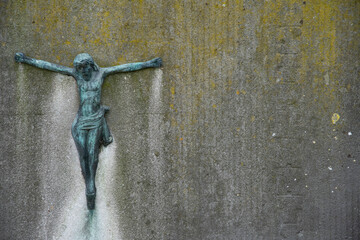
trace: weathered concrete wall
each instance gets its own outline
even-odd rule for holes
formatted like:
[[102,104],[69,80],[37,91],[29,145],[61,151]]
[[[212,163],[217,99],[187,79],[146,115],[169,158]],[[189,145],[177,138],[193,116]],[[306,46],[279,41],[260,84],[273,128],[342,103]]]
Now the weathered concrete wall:
[[[359,112],[360,108],[359,61],[360,2],[356,0],[322,0],[208,1],[158,0],[118,1],[114,0],[92,1],[3,1],[0,6],[1,105],[0,225],[0,239],[73,239],[77,238],[128,239],[360,239],[359,201],[360,189]],[[115,142],[102,152],[97,179],[98,192],[97,209],[92,223],[87,215],[83,182],[75,148],[70,133],[70,127],[79,105],[74,79],[13,62],[14,53],[19,51],[33,57],[70,66],[77,53],[88,52],[101,67],[146,60],[160,56],[164,62],[164,68],[111,76],[105,81],[102,102],[112,108],[107,117]]]

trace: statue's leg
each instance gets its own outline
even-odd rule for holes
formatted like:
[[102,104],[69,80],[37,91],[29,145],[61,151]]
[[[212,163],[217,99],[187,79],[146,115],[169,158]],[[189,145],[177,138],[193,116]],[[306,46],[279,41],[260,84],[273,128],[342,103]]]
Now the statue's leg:
[[82,174],[85,180],[86,180],[86,176],[88,172],[88,166],[87,162],[88,154],[86,148],[86,143],[88,130],[78,130],[74,128],[72,130],[72,135],[76,146],[78,151],[80,163]]
[[102,127],[98,127],[100,128],[90,130],[88,136],[86,144],[86,146],[88,154],[88,158],[89,170],[86,180],[87,197],[88,203],[88,208],[90,209],[94,209],[95,207],[95,201],[96,193],[95,180],[96,172],[98,164],[98,160],[100,148],[100,142],[102,134]]
[[95,199],[95,193],[91,188],[91,175],[90,170],[91,166],[90,161],[88,146],[89,130],[81,130],[76,128],[76,126],[73,126],[72,130],[72,134],[79,154],[80,163],[82,174],[84,178],[85,182],[86,190],[87,205],[90,210],[94,209]]

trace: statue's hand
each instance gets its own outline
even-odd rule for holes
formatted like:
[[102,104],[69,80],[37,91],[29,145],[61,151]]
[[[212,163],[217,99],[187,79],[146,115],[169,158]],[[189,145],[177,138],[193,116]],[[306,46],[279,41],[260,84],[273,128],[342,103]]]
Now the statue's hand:
[[21,63],[25,61],[25,55],[22,53],[19,52],[15,54],[15,61]]
[[151,66],[154,67],[161,67],[162,65],[162,59],[160,58],[155,58],[149,61]]

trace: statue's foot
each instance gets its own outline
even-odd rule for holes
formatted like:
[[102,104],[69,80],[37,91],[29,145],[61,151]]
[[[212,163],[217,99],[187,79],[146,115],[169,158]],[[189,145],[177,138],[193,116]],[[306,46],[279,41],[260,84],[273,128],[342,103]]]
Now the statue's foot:
[[110,135],[108,139],[104,139],[103,141],[103,145],[106,147],[107,146],[113,142],[113,137]]
[[86,194],[87,204],[88,209],[90,210],[94,210],[95,208],[95,203],[96,193],[92,193],[90,194]]

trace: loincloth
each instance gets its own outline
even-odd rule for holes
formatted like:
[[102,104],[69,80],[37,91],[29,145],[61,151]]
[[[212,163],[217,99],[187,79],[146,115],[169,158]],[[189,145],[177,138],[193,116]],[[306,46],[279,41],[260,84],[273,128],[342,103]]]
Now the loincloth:
[[72,130],[78,130],[76,131],[83,130],[87,130],[96,129],[102,127],[105,123],[106,125],[105,117],[104,119],[105,112],[109,111],[109,108],[106,106],[101,106],[99,110],[95,113],[89,116],[81,116],[77,115],[73,123]]

